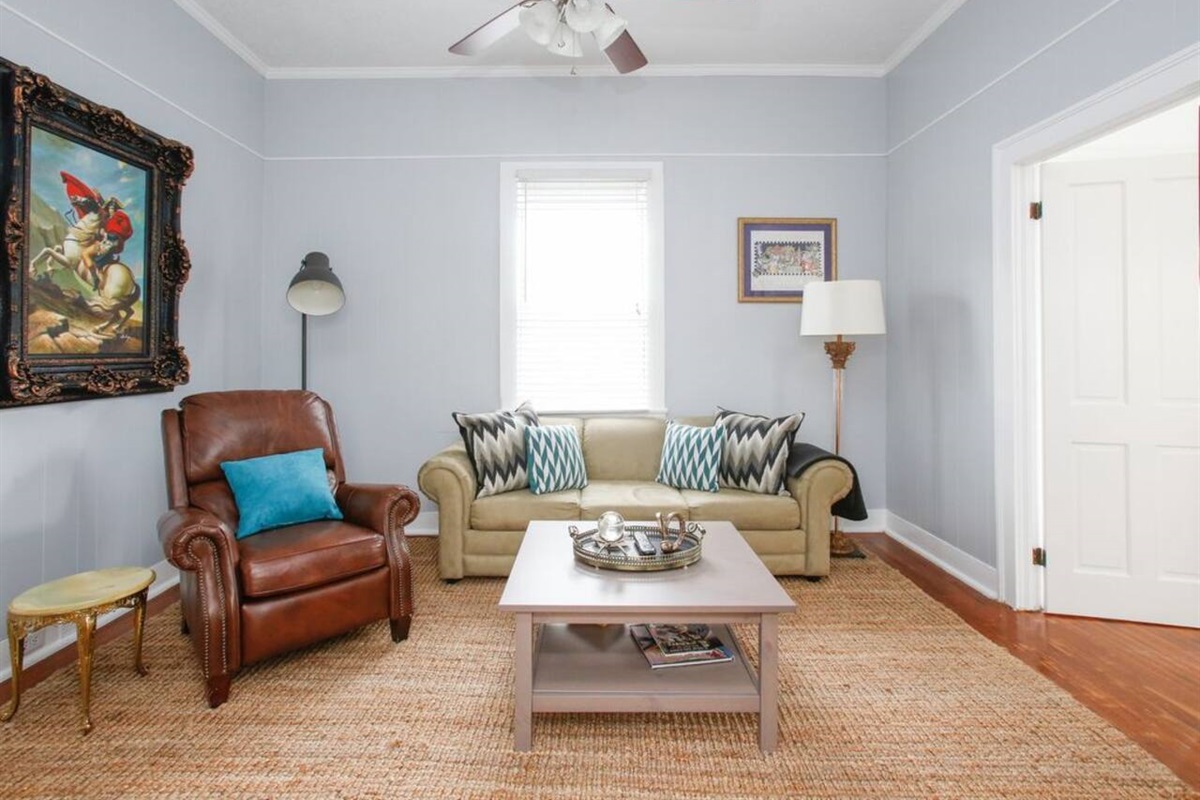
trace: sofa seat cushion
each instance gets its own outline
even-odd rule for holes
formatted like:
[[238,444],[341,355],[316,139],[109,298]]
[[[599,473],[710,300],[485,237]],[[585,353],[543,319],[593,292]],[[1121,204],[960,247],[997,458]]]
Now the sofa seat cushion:
[[531,520],[579,520],[580,500],[580,489],[571,489],[536,495],[527,489],[475,499],[470,508],[470,527],[477,530],[503,530],[524,531]]
[[666,513],[676,511],[688,515],[687,503],[679,490],[649,481],[610,480],[604,481],[594,480],[581,491],[579,519],[594,520],[605,511],[616,511],[629,521],[654,521],[656,511]]
[[797,530],[800,526],[799,504],[791,495],[769,495],[737,489],[723,488],[717,493],[687,489],[680,492],[688,506],[690,520],[727,520],[740,530]]
[[386,565],[387,557],[385,539],[376,532],[341,521],[321,520],[263,532],[238,541],[239,560],[238,565],[243,595],[250,597],[266,597],[294,592],[330,584]]

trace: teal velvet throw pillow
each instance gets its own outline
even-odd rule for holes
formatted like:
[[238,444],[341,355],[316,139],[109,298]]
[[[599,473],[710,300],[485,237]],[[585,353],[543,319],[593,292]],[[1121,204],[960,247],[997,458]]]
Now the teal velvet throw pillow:
[[586,487],[588,482],[580,440],[574,427],[569,425],[529,427],[525,428],[528,479],[530,492],[536,495],[568,489],[580,489]]
[[239,514],[239,524],[235,537],[240,539],[268,529],[317,520],[344,518],[331,492],[321,447],[306,450],[236,461],[222,462],[220,466],[232,490]]

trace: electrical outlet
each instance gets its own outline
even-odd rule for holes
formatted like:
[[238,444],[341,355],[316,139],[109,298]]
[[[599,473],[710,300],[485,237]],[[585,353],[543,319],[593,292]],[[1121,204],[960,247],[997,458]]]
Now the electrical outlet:
[[31,653],[41,649],[45,643],[45,635],[46,631],[43,629],[29,633],[25,638],[25,649],[26,653]]

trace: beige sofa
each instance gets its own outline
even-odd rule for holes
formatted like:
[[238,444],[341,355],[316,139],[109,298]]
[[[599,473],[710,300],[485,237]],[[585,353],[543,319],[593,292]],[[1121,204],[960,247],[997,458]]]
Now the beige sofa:
[[[854,476],[845,463],[831,459],[818,460],[797,476],[787,479],[788,495],[768,495],[724,488],[715,493],[672,488],[656,482],[667,423],[662,417],[637,417],[541,418],[541,425],[572,424],[580,435],[589,483],[584,489],[535,495],[526,489],[476,499],[476,477],[463,443],[456,443],[430,458],[419,471],[418,487],[439,506],[439,569],[442,579],[453,580],[468,576],[507,576],[530,520],[594,520],[604,511],[615,510],[631,521],[653,520],[655,512],[681,511],[689,520],[731,520],[774,575],[824,576],[829,573],[829,531],[831,527],[831,505],[851,492]],[[692,425],[712,425],[712,418],[679,418]]]

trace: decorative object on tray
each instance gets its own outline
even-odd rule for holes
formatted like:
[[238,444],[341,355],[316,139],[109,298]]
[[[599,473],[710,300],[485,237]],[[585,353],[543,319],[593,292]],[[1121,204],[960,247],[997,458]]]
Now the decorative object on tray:
[[[568,527],[576,560],[593,567],[624,571],[657,571],[685,567],[697,562],[701,556],[701,543],[706,530],[699,524],[686,522],[678,511],[667,515],[657,514],[658,524],[628,524],[617,512],[609,511],[600,515],[595,529],[583,530],[574,524]],[[672,532],[670,524],[673,519],[679,523],[677,529]]]
[[[652,625],[630,625],[630,634],[652,669],[731,662],[734,657],[733,648],[711,633],[706,625]],[[705,629],[702,637],[692,640],[692,645],[698,648],[669,653],[664,652],[662,644],[655,634],[662,631],[664,638],[668,635],[667,629],[682,629]]]
[[3,365],[0,369],[0,408],[171,390],[189,380],[189,362],[178,340],[178,302],[191,265],[180,231],[181,189],[193,170],[193,153],[187,146],[143,128],[120,112],[78,96],[44,76],[0,58],[0,228],[0,293],[3,297]]

